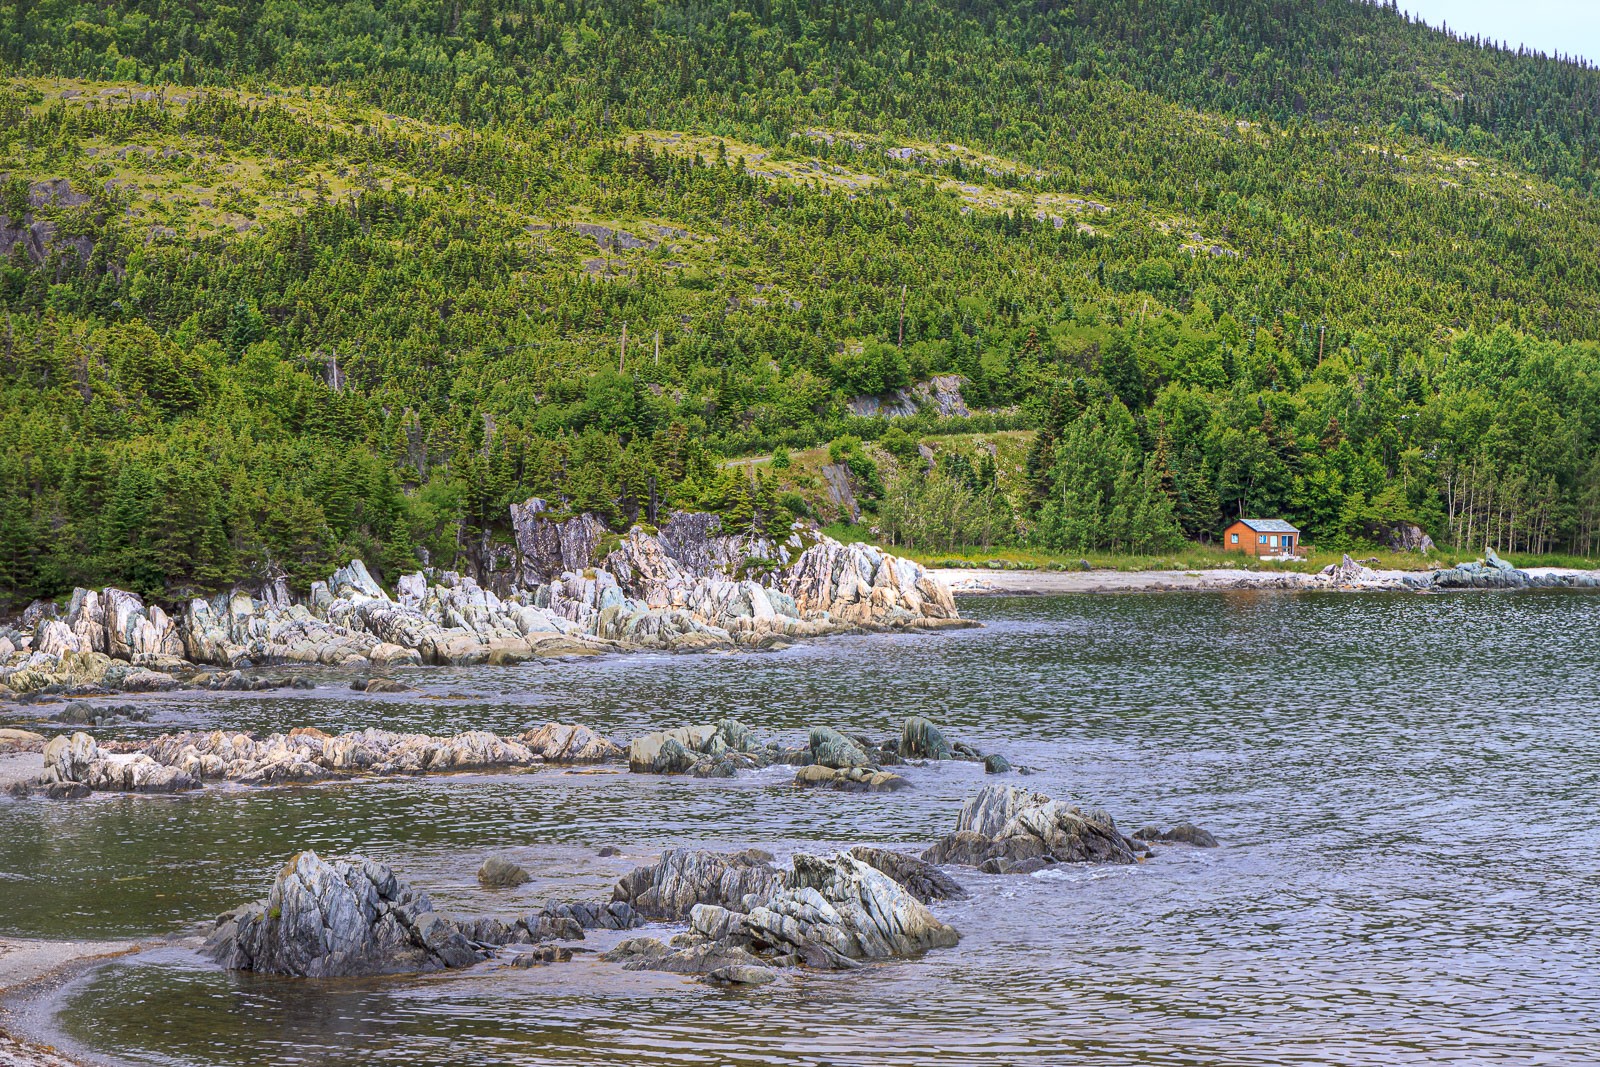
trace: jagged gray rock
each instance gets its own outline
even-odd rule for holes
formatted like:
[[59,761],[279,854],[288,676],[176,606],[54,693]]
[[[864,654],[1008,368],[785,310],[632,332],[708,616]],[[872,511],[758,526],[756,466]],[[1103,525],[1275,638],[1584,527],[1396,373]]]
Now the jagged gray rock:
[[856,846],[850,850],[850,855],[882,872],[904,888],[919,901],[925,904],[935,900],[950,899],[966,899],[967,893],[956,881],[937,867],[914,856],[886,849],[868,846]]
[[878,959],[919,953],[933,948],[954,946],[960,938],[955,929],[940,922],[906,890],[882,871],[846,853],[824,858],[797,853],[787,884],[749,913],[743,924],[754,943],[781,949],[820,945],[847,959]]
[[618,881],[613,892],[613,900],[626,903],[642,915],[665,919],[686,919],[695,904],[712,904],[739,911],[748,911],[754,901],[765,899],[782,880],[783,874],[771,866],[771,855],[756,849],[727,854],[681,848],[663,852],[657,863],[649,867],[639,867]]
[[386,865],[358,857],[329,863],[308,850],[295,856],[279,871],[265,901],[243,907],[222,920],[207,941],[208,952],[228,969],[309,977],[331,977],[404,973],[465,967],[484,959],[488,954],[474,946],[451,919],[434,912],[428,895],[399,880]]
[[1000,873],[1014,873],[1016,865],[1032,861],[1130,863],[1136,860],[1133,848],[1116,827],[1110,815],[1100,810],[1084,811],[1081,807],[1011,786],[989,785],[963,804],[955,832],[939,840],[921,856],[927,863],[955,863],[976,866],[988,865]]

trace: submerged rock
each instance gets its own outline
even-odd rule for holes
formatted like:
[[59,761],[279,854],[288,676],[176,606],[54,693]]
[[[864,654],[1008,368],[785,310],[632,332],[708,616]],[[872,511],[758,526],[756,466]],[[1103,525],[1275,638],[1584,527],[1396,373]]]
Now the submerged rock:
[[891,772],[860,767],[838,769],[817,764],[801,767],[795,776],[795,785],[805,787],[813,787],[852,792],[888,792],[909,788],[911,784],[907,779]]
[[1215,848],[1220,846],[1217,840],[1209,831],[1187,822],[1178,824],[1160,836],[1161,841],[1178,842],[1205,848]]
[[921,856],[930,863],[953,863],[978,866],[994,861],[990,869],[1012,874],[1015,865],[1028,861],[1132,863],[1136,858],[1129,841],[1119,832],[1109,814],[1099,810],[1085,811],[1077,806],[1012,786],[990,785],[963,804],[955,832],[939,840]]
[[484,860],[477,873],[477,880],[484,886],[494,888],[507,888],[525,884],[531,880],[531,876],[524,868],[512,861],[503,857],[491,856]]

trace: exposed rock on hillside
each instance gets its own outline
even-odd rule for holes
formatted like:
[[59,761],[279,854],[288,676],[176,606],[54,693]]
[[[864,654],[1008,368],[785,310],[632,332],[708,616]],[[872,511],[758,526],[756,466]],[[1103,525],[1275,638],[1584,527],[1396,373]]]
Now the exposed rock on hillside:
[[160,689],[179,685],[176,675],[202,663],[237,669],[281,662],[364,668],[430,664],[512,664],[534,658],[643,649],[673,651],[779,647],[796,639],[866,630],[963,627],[947,586],[919,565],[865,545],[842,545],[797,524],[784,541],[722,534],[717,516],[678,514],[657,533],[636,526],[623,536],[610,535],[591,515],[552,521],[538,499],[513,508],[525,587],[498,594],[455,572],[403,575],[392,598],[357,559],[313,587],[305,604],[292,603],[280,580],[260,590],[188,601],[178,618],[122,589],[76,590],[64,620],[37,612],[31,631],[0,629],[0,685],[19,692],[48,688]]

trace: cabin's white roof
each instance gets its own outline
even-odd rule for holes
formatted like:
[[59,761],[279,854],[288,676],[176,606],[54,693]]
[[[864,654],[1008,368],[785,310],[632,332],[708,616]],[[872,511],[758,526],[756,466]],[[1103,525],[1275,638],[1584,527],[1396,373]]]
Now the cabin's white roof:
[[1239,520],[1255,532],[1262,533],[1299,533],[1299,529],[1284,520],[1278,519],[1245,518]]

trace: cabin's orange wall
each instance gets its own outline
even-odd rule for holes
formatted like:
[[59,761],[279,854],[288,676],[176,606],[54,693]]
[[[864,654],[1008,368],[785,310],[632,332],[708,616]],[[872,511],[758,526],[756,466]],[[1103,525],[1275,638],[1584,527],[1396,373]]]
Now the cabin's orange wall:
[[[1241,521],[1236,521],[1223,532],[1222,547],[1226,550],[1239,551],[1252,556],[1282,553],[1282,545],[1258,544],[1258,538],[1262,536]],[[1231,544],[1231,536],[1236,533],[1239,535],[1239,544]],[[1301,535],[1294,535],[1296,539],[1295,551],[1299,552]]]

